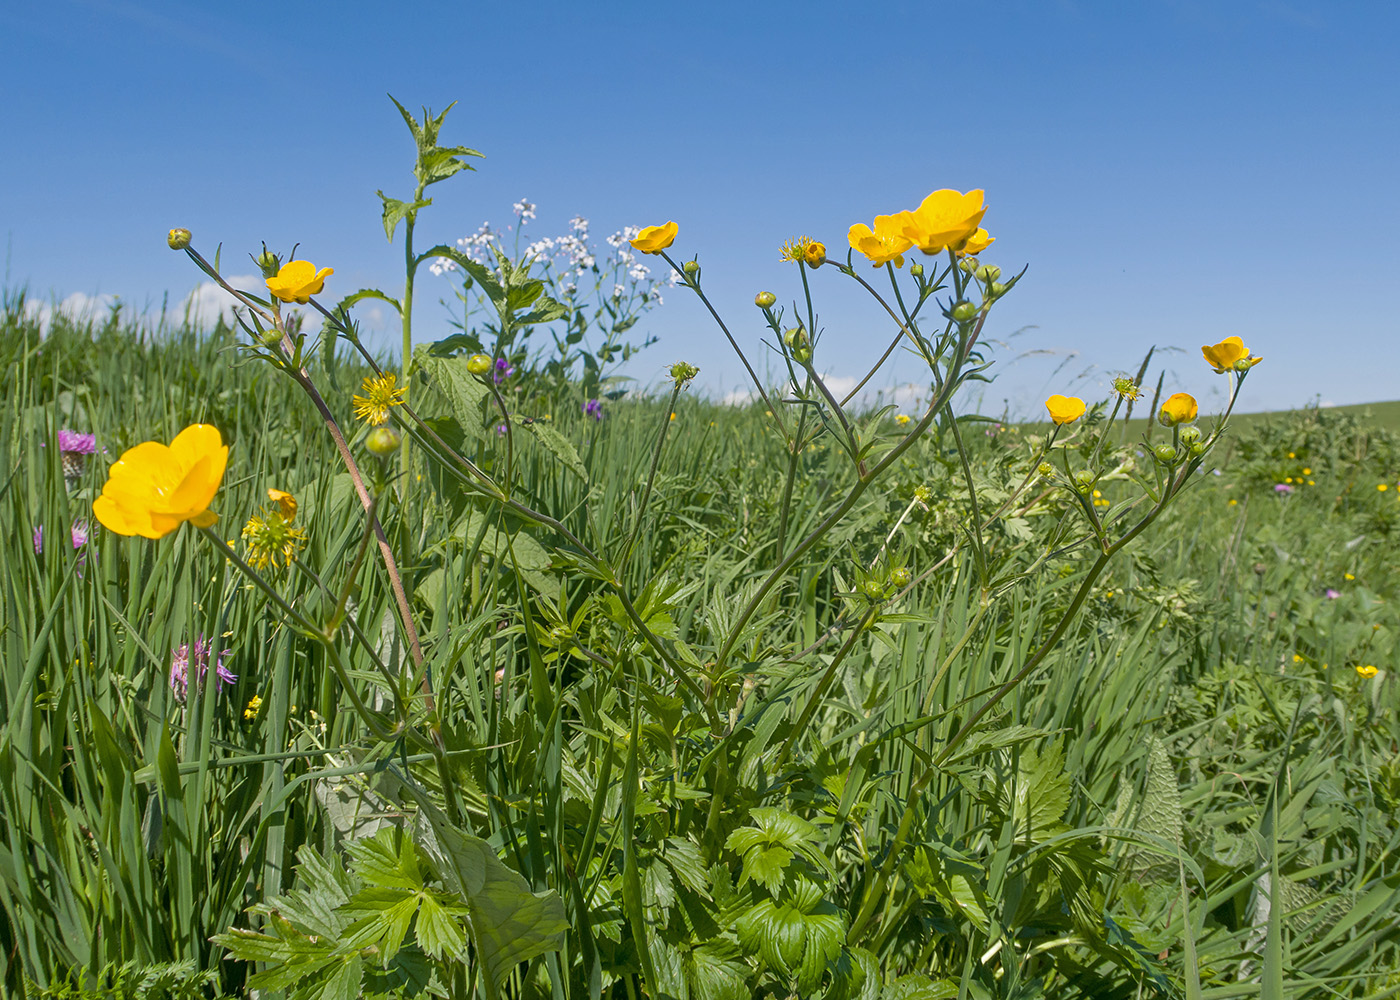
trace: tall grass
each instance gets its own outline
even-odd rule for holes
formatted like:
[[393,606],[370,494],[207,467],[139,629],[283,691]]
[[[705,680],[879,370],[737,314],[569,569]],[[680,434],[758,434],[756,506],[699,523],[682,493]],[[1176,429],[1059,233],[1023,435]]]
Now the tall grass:
[[[609,638],[613,605],[585,576],[565,571],[552,547],[429,474],[383,517],[412,542],[409,573],[453,768],[441,773],[407,745],[377,751],[323,656],[189,530],[153,544],[99,532],[78,552],[65,542],[122,449],[199,421],[218,425],[236,456],[215,505],[228,540],[273,486],[296,493],[311,534],[306,552],[278,585],[303,608],[325,610],[361,537],[357,506],[307,399],[265,367],[243,365],[230,332],[142,331],[116,321],[77,329],[59,319],[43,338],[12,297],[0,333],[0,543],[3,547],[3,751],[0,755],[0,959],[10,993],[137,965],[192,962],[237,992],[250,972],[209,939],[248,920],[246,908],[292,889],[300,847],[326,854],[412,811],[413,787],[462,803],[461,820],[537,890],[557,889],[570,919],[562,953],[520,966],[508,987],[519,995],[628,995],[638,971],[696,998],[777,992],[771,966],[724,921],[732,833],[771,806],[810,823],[826,895],[843,908],[842,962],[872,964],[869,988],[892,996],[1191,995],[1379,996],[1395,988],[1400,726],[1396,723],[1394,506],[1393,450],[1354,424],[1275,421],[1239,443],[1223,477],[1208,476],[1099,582],[1065,640],[990,721],[936,770],[928,762],[1038,643],[1082,579],[1089,561],[1080,549],[1046,555],[1040,543],[1061,511],[1047,505],[992,543],[1038,574],[990,599],[962,548],[848,650],[814,716],[811,736],[786,746],[791,721],[846,638],[825,631],[845,606],[854,566],[874,559],[920,484],[935,493],[891,538],[898,561],[923,570],[960,547],[970,513],[954,499],[961,471],[945,430],[906,455],[887,490],[871,491],[762,606],[736,655],[738,767],[722,788],[692,782],[712,735],[683,725],[673,682],[659,664]],[[663,635],[719,635],[764,568],[814,526],[851,479],[850,467],[824,439],[798,456],[798,487],[783,504],[788,457],[761,406],[729,409],[686,395],[677,406],[648,507],[656,513],[621,571],[647,625]],[[567,385],[522,393],[521,406],[576,445],[581,471],[522,437],[517,455],[521,492],[605,552],[628,539],[666,401],[640,398],[610,404],[595,423]],[[362,699],[384,698],[369,650],[401,669],[386,588],[364,573],[353,620],[364,635],[350,671]],[[171,650],[202,635],[228,650],[236,684],[192,683],[182,705],[169,686]],[[994,489],[1024,457],[1027,429],[968,426],[978,476]],[[70,489],[55,443],[61,427],[95,432],[100,453]],[[1312,464],[1314,485],[1283,497],[1271,489],[1290,452]],[[344,359],[316,373],[323,386],[351,390],[362,372]],[[594,659],[537,640],[562,623]],[[758,669],[759,650],[788,646],[810,653]],[[486,467],[506,461],[503,446],[483,444],[474,457]]]

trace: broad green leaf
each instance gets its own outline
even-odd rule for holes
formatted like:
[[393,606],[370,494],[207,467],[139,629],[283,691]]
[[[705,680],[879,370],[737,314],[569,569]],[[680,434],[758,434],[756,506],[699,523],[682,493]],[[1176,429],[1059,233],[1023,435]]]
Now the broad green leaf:
[[414,216],[418,210],[431,204],[431,199],[407,202],[387,196],[380,190],[376,192],[383,202],[382,213],[382,220],[387,239],[392,243],[397,225],[404,219]]
[[467,359],[460,357],[440,357],[432,355],[425,346],[419,345],[413,352],[413,368],[423,373],[434,388],[441,393],[464,432],[484,439],[482,404],[490,400],[490,392],[476,377],[466,370]]
[[589,480],[588,473],[573,443],[561,433],[545,422],[538,420],[533,420],[519,425],[542,446],[546,449],[566,468],[575,474],[586,484]]

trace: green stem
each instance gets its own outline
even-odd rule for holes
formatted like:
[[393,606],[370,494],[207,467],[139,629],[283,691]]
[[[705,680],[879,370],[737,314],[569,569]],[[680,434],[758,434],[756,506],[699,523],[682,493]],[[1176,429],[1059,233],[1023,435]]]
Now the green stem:
[[682,388],[681,382],[677,380],[670,399],[661,419],[661,428],[652,457],[647,479],[632,528],[618,564],[624,571],[630,556],[644,517],[665,441],[671,421],[671,416]]
[[876,607],[872,606],[866,612],[833,658],[809,696],[791,732],[784,742],[774,763],[774,772],[779,771],[787,761],[797,741],[815,713],[819,702],[824,696],[833,680],[838,668],[876,614]]

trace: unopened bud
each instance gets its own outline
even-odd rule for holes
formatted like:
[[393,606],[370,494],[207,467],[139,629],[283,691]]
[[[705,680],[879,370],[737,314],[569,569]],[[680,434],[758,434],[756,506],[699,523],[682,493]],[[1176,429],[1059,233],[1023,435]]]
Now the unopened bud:
[[399,449],[401,441],[399,434],[392,428],[388,426],[379,426],[370,431],[365,440],[365,446],[373,454],[382,458],[390,455]]
[[1074,478],[1078,489],[1082,492],[1087,492],[1093,485],[1096,480],[1096,475],[1092,470],[1084,469],[1075,473]]
[[1195,426],[1187,426],[1180,431],[1179,436],[1180,442],[1188,446],[1200,441],[1201,437],[1201,432],[1199,428]]
[[891,571],[889,578],[889,583],[900,590],[909,585],[912,579],[912,575],[908,569],[904,567],[897,567]]
[[784,332],[783,339],[794,359],[800,363],[804,363],[811,358],[811,345],[805,329],[801,326],[796,326]]
[[912,276],[917,278],[922,276],[925,270],[923,265],[917,262],[910,265],[910,273]]
[[265,278],[275,277],[279,273],[281,266],[280,260],[276,254],[264,248],[263,252],[255,258],[255,262]]
[[1193,457],[1199,457],[1205,453],[1206,449],[1205,443],[1200,441],[1195,441],[1188,446],[1189,453]]
[[978,262],[975,258],[965,257],[958,262],[959,269],[966,273],[970,274],[974,272],[978,266]]
[[283,338],[283,332],[275,328],[268,328],[261,331],[258,336],[259,341],[265,346],[269,348],[273,348],[279,345]]
[[967,322],[972,320],[977,314],[977,306],[971,302],[964,301],[955,305],[951,311],[952,318],[959,322]]
[[489,356],[482,354],[476,354],[469,358],[466,366],[469,373],[476,375],[484,375],[491,371],[493,365],[493,361]]
[[191,233],[188,229],[182,228],[174,228],[168,231],[168,246],[173,250],[182,250],[188,248],[191,243]]
[[754,301],[756,306],[763,309],[771,308],[776,302],[776,295],[769,291],[760,291],[755,297]]
[[987,265],[978,266],[974,274],[978,279],[987,282],[996,282],[1002,273],[1000,268],[994,265]]
[[870,601],[878,601],[883,599],[885,590],[884,584],[876,578],[870,578],[865,581],[862,586],[862,592]]
[[990,286],[991,295],[994,299],[1003,296],[1007,290],[1007,287],[1004,283],[993,281]]
[[1160,462],[1167,465],[1171,465],[1176,462],[1177,456],[1176,450],[1172,445],[1162,444],[1154,447],[1153,452],[1156,459]]
[[562,644],[568,641],[571,636],[571,630],[566,626],[561,624],[552,627],[548,633],[550,639],[557,644]]
[[694,276],[700,270],[700,266],[697,260],[692,260],[684,261],[682,268],[685,274]]

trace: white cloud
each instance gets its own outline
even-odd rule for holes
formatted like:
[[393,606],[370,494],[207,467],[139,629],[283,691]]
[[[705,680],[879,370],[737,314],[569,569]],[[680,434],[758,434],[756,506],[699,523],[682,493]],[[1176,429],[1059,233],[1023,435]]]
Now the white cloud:
[[117,296],[104,294],[90,296],[81,292],[74,292],[56,304],[34,300],[27,301],[25,305],[26,318],[37,321],[41,336],[46,336],[55,313],[60,314],[76,324],[87,323],[112,310],[120,301]]

